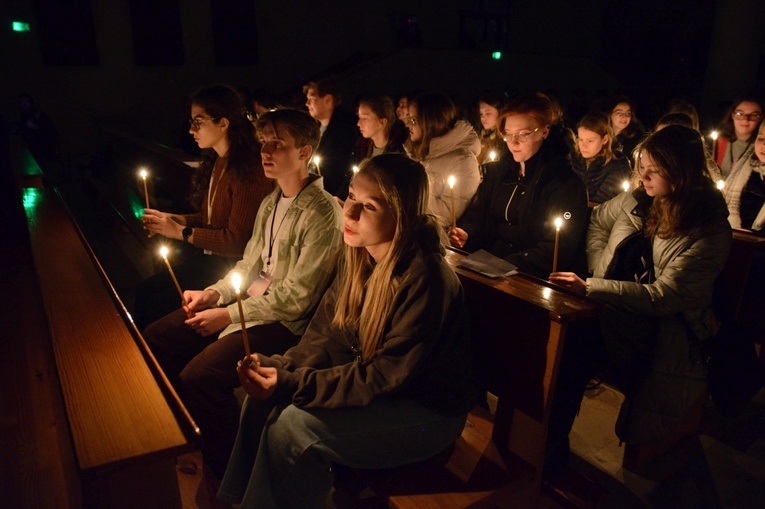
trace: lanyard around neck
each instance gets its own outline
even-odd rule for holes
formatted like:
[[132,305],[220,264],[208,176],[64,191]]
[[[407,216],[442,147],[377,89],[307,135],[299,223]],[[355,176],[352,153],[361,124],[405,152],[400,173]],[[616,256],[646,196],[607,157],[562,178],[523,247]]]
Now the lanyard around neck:
[[215,175],[215,168],[211,174],[210,183],[210,188],[208,192],[207,223],[209,225],[211,225],[212,209],[219,186],[222,179],[227,169],[225,162],[214,188],[213,187],[213,182]]
[[273,250],[273,246],[289,210],[296,201],[305,188],[309,185],[310,181],[299,191],[283,216],[275,233],[274,230],[274,225],[278,206],[283,196],[282,192],[279,193],[279,197],[276,201],[272,212],[272,216],[270,228],[269,248],[266,263],[266,267],[269,268]]

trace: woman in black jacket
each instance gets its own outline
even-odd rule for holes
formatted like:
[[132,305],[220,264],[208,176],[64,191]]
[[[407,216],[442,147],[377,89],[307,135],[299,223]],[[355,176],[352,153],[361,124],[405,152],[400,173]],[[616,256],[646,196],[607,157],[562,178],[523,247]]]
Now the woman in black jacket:
[[554,221],[559,217],[565,220],[559,235],[558,267],[576,271],[583,240],[588,215],[586,186],[571,169],[568,146],[558,130],[552,130],[552,104],[546,97],[539,95],[518,97],[509,104],[499,123],[510,154],[488,171],[473,200],[455,228],[450,229],[449,235],[452,246],[472,251],[483,249],[514,264],[523,272],[545,279],[552,270],[556,231]]

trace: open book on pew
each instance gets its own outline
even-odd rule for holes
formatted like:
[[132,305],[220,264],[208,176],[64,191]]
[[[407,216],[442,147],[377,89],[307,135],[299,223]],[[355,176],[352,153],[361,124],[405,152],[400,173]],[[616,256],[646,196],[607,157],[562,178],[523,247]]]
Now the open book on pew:
[[507,261],[495,256],[484,250],[479,250],[464,257],[457,261],[456,265],[479,273],[490,278],[496,279],[511,276],[518,272],[517,267],[511,263]]

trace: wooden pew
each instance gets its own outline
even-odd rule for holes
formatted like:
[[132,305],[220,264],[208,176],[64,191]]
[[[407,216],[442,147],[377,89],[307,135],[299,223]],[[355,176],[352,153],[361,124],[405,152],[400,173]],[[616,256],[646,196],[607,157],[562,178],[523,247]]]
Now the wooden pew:
[[74,471],[65,472],[69,492],[74,493],[72,507],[97,508],[180,508],[175,461],[176,455],[192,450],[200,432],[162,373],[76,224],[55,190],[31,188],[25,190],[23,199],[29,228],[29,238],[50,342],[55,358],[57,381],[60,386],[64,412],[74,458],[66,459]]
[[432,460],[397,469],[361,473],[362,477],[378,495],[385,496],[391,508],[409,508],[508,507],[533,508],[539,498],[546,440],[552,399],[562,349],[568,326],[574,321],[596,316],[601,306],[588,299],[568,293],[546,282],[521,274],[505,279],[494,280],[456,266],[462,254],[450,249],[446,257],[455,269],[466,292],[474,341],[480,343],[481,366],[488,390],[498,398],[496,412],[493,416],[479,406],[471,412],[464,430],[452,449]]

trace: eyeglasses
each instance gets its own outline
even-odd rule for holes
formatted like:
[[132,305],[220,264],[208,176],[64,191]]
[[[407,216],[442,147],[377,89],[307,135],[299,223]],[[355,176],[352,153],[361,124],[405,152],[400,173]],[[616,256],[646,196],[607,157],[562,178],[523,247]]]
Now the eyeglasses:
[[521,143],[525,142],[529,137],[540,129],[540,126],[530,131],[521,131],[516,133],[503,132],[504,140],[507,142],[515,141]]
[[406,116],[406,123],[407,125],[411,125],[413,126],[418,124],[418,120],[417,117],[412,116],[408,114]]
[[756,112],[747,114],[742,111],[738,110],[733,113],[734,120],[745,120],[743,119],[757,121],[763,116],[760,112]]
[[215,120],[214,118],[210,117],[196,117],[194,118],[189,118],[188,120],[191,129],[198,131],[203,123],[204,122],[208,120]]
[[613,113],[616,117],[621,118],[631,118],[632,116],[632,112],[630,111],[626,111],[618,110]]

